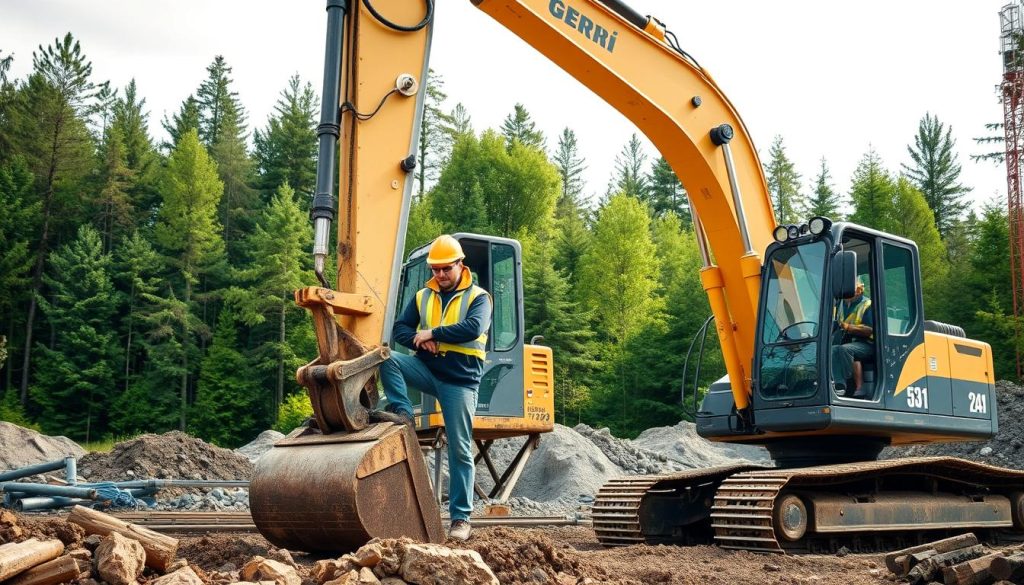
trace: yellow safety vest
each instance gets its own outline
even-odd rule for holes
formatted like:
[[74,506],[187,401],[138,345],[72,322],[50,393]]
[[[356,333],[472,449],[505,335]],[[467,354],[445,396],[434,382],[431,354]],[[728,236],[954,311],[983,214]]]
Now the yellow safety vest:
[[[431,288],[425,288],[418,291],[416,295],[416,301],[420,317],[417,331],[427,330],[444,325],[453,325],[465,320],[471,305],[478,296],[488,294],[485,290],[475,285],[471,285],[467,288],[458,291],[443,310],[441,304],[441,295]],[[486,360],[486,349],[487,334],[485,333],[473,340],[459,344],[452,343],[438,342],[438,353],[453,352],[460,353],[476,357],[482,360]]]
[[[862,297],[860,302],[852,308],[855,310],[845,315],[839,320],[849,325],[861,325],[863,320],[863,316],[871,305],[871,300],[866,297]],[[845,302],[840,302],[838,307],[840,314],[844,313],[847,308]],[[873,334],[867,339],[873,340]]]

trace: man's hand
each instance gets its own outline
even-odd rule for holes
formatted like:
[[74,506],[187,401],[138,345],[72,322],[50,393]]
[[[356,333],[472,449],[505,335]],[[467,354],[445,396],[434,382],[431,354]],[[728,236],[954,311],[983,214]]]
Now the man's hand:
[[420,348],[435,355],[438,353],[438,344],[435,340],[431,340],[423,343],[422,347]]
[[[426,330],[418,331],[413,338],[413,344],[416,348],[431,351],[422,345],[433,340],[433,333],[430,329]],[[436,343],[434,343],[434,352],[431,353],[436,353]]]

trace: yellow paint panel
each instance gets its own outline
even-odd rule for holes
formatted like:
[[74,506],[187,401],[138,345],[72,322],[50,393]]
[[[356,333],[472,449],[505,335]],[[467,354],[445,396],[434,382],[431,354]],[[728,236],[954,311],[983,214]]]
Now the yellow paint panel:
[[898,395],[906,390],[906,388],[914,382],[927,376],[928,373],[926,363],[926,345],[923,343],[915,347],[908,355],[903,366],[894,394]]
[[992,353],[989,344],[979,341],[959,337],[943,336],[947,338],[951,377],[960,380],[990,384],[994,384],[992,360]]

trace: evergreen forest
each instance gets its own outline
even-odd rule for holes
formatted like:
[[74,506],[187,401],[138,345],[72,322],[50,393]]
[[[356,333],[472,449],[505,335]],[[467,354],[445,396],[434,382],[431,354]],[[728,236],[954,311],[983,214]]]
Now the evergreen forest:
[[[320,102],[311,80],[284,79],[275,109],[267,120],[250,120],[225,58],[213,57],[205,78],[174,112],[152,121],[143,91],[133,82],[118,88],[95,77],[86,49],[70,33],[33,52],[27,77],[9,78],[13,55],[0,56],[0,419],[86,442],[180,429],[227,448],[244,444],[265,428],[288,431],[310,414],[308,402],[293,373],[317,354],[310,318],[292,300],[293,289],[313,285],[309,209],[314,189]],[[663,158],[649,156],[637,135],[623,145],[607,185],[584,184],[586,162],[572,128],[538,129],[526,104],[517,104],[499,128],[476,128],[468,109],[446,94],[441,73],[429,78],[406,251],[446,232],[465,231],[517,238],[523,242],[527,339],[542,334],[556,359],[556,421],[571,426],[581,422],[624,436],[687,419],[695,405],[680,401],[686,351],[711,312],[699,280],[700,259],[683,185]],[[921,249],[926,318],[957,324],[993,346],[997,378],[1013,378],[1016,369],[1007,218],[1004,201],[975,203],[960,176],[959,154],[948,127],[932,113],[922,112],[917,134],[908,136],[905,161],[883,161],[873,149],[864,152],[852,177],[832,177],[827,160],[791,161],[782,135],[761,146],[765,175],[779,222],[800,223],[815,215],[848,220],[913,239]],[[725,373],[713,330],[707,342],[696,386],[703,388]]]

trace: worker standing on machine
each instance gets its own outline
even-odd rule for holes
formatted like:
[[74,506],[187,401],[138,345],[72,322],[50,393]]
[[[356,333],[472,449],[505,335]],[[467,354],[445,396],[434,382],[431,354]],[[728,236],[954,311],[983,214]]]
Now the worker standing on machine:
[[[832,375],[838,394],[860,399],[868,398],[867,393],[862,393],[863,375],[862,362],[866,359],[872,359],[874,355],[872,312],[870,310],[871,300],[864,295],[864,284],[862,278],[857,278],[854,297],[843,299],[836,308],[836,321],[841,334],[839,342],[832,347]],[[845,384],[852,377],[854,381],[854,387],[851,393]]]
[[371,421],[413,424],[413,408],[406,389],[409,385],[438,399],[442,411],[448,443],[450,538],[461,540],[469,539],[475,467],[472,445],[472,421],[477,406],[478,390],[484,367],[487,332],[490,326],[491,302],[488,292],[473,284],[472,272],[462,263],[465,256],[458,241],[450,235],[441,235],[430,245],[427,260],[433,276],[409,303],[393,326],[393,341],[414,350],[415,357],[394,352],[380,367],[380,374],[388,404],[385,411],[370,411]]

